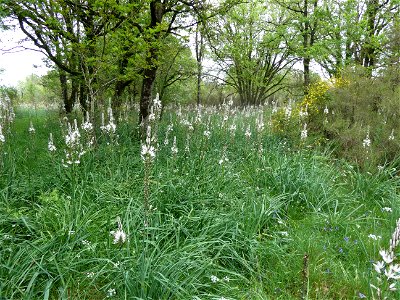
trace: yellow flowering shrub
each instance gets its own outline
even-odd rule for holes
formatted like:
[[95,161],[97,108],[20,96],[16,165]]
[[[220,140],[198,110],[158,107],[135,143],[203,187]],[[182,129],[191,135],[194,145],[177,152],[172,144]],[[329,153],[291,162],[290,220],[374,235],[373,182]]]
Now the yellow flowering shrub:
[[309,88],[308,93],[304,98],[302,102],[301,101],[298,108],[299,112],[301,109],[306,110],[306,108],[309,113],[314,112],[318,113],[320,111],[320,107],[321,105],[325,105],[326,99],[326,94],[327,92],[330,88],[330,82],[326,81],[318,81],[317,83],[311,84]]
[[318,113],[326,107],[328,100],[328,91],[335,88],[341,88],[349,84],[349,80],[343,77],[334,77],[328,80],[321,80],[311,84],[309,88],[308,93],[299,104],[297,108],[298,112],[307,110],[307,112],[313,114]]
[[273,112],[271,119],[274,132],[279,135],[290,138],[295,146],[304,147],[305,143],[309,147],[327,144],[332,145],[335,155],[356,164],[366,170],[377,170],[376,167],[399,161],[400,145],[400,104],[399,100],[400,90],[395,72],[388,72],[372,77],[363,67],[351,66],[343,71],[344,76],[339,76],[328,80],[315,82],[309,86],[308,94],[291,105],[282,105],[280,110]]
[[299,132],[303,127],[306,122],[307,126],[310,131],[318,134],[323,127],[323,123],[326,118],[324,114],[324,110],[326,106],[329,106],[329,102],[330,96],[329,91],[349,85],[349,80],[342,77],[335,77],[328,80],[320,80],[310,85],[308,92],[302,99],[292,106],[291,114],[287,115],[287,107],[280,108],[278,111],[273,114],[271,119],[272,123],[272,128],[275,133],[286,136],[297,136]]

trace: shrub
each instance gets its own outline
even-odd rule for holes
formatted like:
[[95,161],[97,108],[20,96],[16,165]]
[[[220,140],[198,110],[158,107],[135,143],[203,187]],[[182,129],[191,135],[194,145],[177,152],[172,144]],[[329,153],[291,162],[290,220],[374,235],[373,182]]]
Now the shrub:
[[[331,111],[327,122],[323,123],[323,128],[325,136],[336,141],[338,153],[342,156],[365,167],[374,167],[379,164],[384,164],[392,161],[396,156],[400,145],[398,135],[400,128],[399,111],[400,113],[400,102],[398,101],[400,94],[400,88],[393,85],[389,74],[384,74],[378,77],[369,77],[364,68],[353,68],[348,71],[343,73],[342,77],[349,83],[345,85],[336,86],[327,91],[329,101],[328,105]],[[365,143],[368,135],[370,142],[370,146]]]
[[288,107],[279,109],[277,113],[273,114],[272,121],[274,132],[299,141],[300,137],[300,132],[307,123],[308,135],[313,137],[312,141],[333,143],[336,155],[357,164],[364,169],[368,169],[394,161],[398,154],[400,143],[399,137],[400,131],[400,88],[397,81],[389,71],[372,78],[363,67],[353,67],[342,71],[340,76],[333,78],[328,81],[319,81],[311,85],[308,93],[304,98],[291,108],[292,112],[289,118],[287,113]]

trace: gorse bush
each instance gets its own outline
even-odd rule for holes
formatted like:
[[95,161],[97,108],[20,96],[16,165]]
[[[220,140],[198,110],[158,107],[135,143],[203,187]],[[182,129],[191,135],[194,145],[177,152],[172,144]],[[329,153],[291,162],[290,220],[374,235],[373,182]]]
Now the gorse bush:
[[[331,115],[325,126],[326,135],[337,142],[340,150],[344,157],[358,163],[362,166],[371,166],[382,165],[390,162],[396,159],[399,149],[400,120],[399,116],[400,108],[400,89],[398,85],[391,82],[390,75],[373,78],[366,76],[365,71],[357,69],[347,71],[344,76],[349,83],[345,86],[334,88],[329,91],[329,95],[331,99],[329,103],[330,108],[336,115]],[[362,140],[366,139],[369,134],[370,144],[360,143]]]
[[[327,81],[320,80],[313,83],[309,86],[307,94],[303,98],[298,101],[293,101],[291,100],[284,106],[279,109],[277,108],[272,110],[273,115],[271,119],[274,132],[282,136],[286,136],[294,141],[301,139],[307,136],[309,131],[314,134],[314,138],[319,137],[320,140],[323,136],[323,125],[327,120],[327,116],[329,113],[328,104],[330,101],[328,91],[333,88],[343,86],[347,84],[347,81],[337,78],[332,78],[331,80]],[[302,129],[304,133],[301,133]]]
[[363,69],[354,67],[343,71],[341,76],[333,78],[329,81],[320,81],[311,85],[307,95],[301,100],[297,102],[290,102],[273,114],[272,119],[274,132],[290,138],[295,141],[299,141],[303,135],[298,134],[302,129],[307,131],[307,135],[311,136],[314,144],[330,144],[334,146],[335,154],[363,168],[375,170],[377,166],[392,163],[397,159],[400,146],[398,135],[400,134],[400,120],[399,116],[400,108],[400,90],[399,86],[390,74],[372,77]]

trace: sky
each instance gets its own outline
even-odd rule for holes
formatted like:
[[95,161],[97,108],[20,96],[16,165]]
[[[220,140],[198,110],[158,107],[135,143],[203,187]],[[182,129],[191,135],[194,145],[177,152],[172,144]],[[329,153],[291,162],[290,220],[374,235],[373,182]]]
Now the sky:
[[[11,51],[4,51],[18,46],[19,41],[24,38],[24,35],[20,29],[16,28],[17,29],[6,31],[0,31],[0,69],[4,69],[4,71],[0,73],[0,85],[13,86],[17,86],[18,82],[23,80],[28,76],[32,74],[43,75],[49,70],[42,61],[45,56],[41,53],[36,51],[30,50],[15,49]],[[35,48],[32,43],[25,42],[22,44],[26,47]]]

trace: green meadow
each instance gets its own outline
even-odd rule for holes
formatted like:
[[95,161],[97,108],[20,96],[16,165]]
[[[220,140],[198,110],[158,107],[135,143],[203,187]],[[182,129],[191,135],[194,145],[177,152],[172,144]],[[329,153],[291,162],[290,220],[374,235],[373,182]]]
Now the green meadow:
[[[335,157],[329,147],[310,147],[311,137],[296,142],[275,134],[268,121],[271,111],[268,107],[239,109],[226,106],[167,110],[161,120],[153,120],[151,133],[141,143],[135,112],[119,116],[115,121],[106,114],[102,123],[100,115],[88,120],[76,114],[77,121],[61,119],[55,111],[19,109],[13,122],[2,130],[6,140],[1,145],[0,194],[0,299],[226,299],[381,299],[400,299],[400,294],[393,290],[397,277],[396,269],[389,262],[379,268],[375,266],[381,259],[380,250],[388,248],[399,214],[399,194],[400,180],[395,164],[383,166],[373,172],[368,172]],[[92,129],[82,127],[85,121],[92,125]],[[53,148],[49,151],[50,132]],[[114,123],[115,131],[106,126]]]

